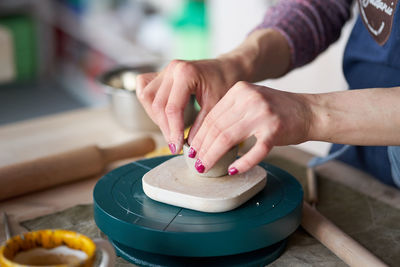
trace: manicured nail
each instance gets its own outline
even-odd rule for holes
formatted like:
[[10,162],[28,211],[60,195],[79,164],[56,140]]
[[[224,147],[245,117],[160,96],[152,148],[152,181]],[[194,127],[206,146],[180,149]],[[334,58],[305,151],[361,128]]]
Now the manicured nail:
[[169,143],[168,145],[170,150],[172,154],[175,154],[176,152],[176,147],[174,143]]
[[194,148],[190,147],[189,149],[188,156],[190,158],[195,158],[197,152],[196,151]]
[[230,175],[234,175],[238,173],[238,170],[234,167],[232,167],[228,169],[228,174]]
[[200,173],[203,173],[205,169],[205,166],[203,165],[201,160],[199,159],[197,159],[195,165],[196,170]]

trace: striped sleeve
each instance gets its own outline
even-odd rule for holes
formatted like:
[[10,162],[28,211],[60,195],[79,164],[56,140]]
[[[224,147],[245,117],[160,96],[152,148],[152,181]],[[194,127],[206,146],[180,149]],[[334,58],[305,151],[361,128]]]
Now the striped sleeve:
[[345,23],[351,16],[351,5],[354,0],[283,0],[267,11],[261,24],[256,27],[256,29],[273,28],[282,33],[288,41],[291,51],[292,62],[291,63],[291,68],[299,67],[311,61],[331,44],[339,38],[342,28]]

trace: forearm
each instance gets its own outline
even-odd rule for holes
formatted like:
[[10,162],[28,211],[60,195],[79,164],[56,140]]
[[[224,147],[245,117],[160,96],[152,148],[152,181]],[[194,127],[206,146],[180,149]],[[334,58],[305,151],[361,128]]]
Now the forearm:
[[345,22],[349,19],[351,6],[353,0],[281,0],[279,3],[269,9],[266,13],[262,22],[256,29],[274,28],[282,32],[290,45],[291,55],[291,68],[299,67],[311,61],[328,47],[328,46],[339,38],[341,30]]
[[315,0],[283,0],[267,11],[263,20],[239,47],[231,52],[221,56],[219,59],[228,64],[223,64],[226,75],[233,80],[242,80],[254,82],[266,79],[279,77],[285,74],[292,69],[303,65],[311,61],[339,37],[343,25],[350,16],[350,8],[353,0],[339,0],[335,1]]
[[381,88],[354,90],[320,94],[303,95],[310,106],[312,117],[307,140],[326,141],[336,143],[358,145],[400,145],[400,87],[394,87],[392,88]]
[[222,55],[217,59],[224,63],[223,64],[227,76],[230,76],[237,81],[242,81],[255,82],[270,78],[276,78],[282,76],[289,70],[290,63],[290,51],[288,43],[284,36],[277,30],[271,28],[254,31],[250,34],[239,47],[228,53]]

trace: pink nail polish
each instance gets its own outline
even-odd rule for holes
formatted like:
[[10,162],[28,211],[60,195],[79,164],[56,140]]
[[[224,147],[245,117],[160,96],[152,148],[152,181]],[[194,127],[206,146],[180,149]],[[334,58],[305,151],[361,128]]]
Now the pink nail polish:
[[195,149],[191,147],[189,148],[188,157],[191,158],[195,158],[195,157],[197,153]]
[[230,175],[234,175],[238,173],[238,170],[234,167],[232,167],[228,169],[228,174]]
[[172,154],[175,154],[176,152],[176,147],[174,143],[169,143],[168,145],[170,150]]
[[205,169],[205,166],[203,165],[201,160],[199,159],[197,159],[195,165],[196,170],[200,173],[203,173]]

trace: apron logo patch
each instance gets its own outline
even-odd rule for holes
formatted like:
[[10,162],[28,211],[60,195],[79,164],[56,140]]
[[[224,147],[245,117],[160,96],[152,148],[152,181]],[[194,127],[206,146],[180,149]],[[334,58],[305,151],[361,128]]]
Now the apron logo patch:
[[398,0],[358,0],[359,3],[360,15],[364,23],[370,34],[379,45],[383,45],[389,38],[391,32],[393,20],[394,15]]

